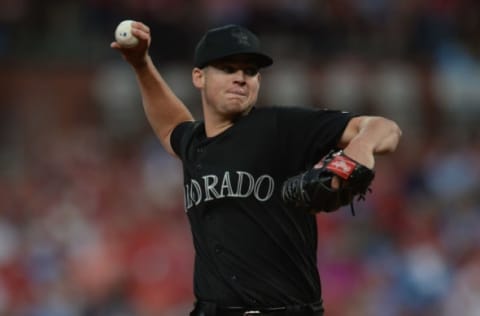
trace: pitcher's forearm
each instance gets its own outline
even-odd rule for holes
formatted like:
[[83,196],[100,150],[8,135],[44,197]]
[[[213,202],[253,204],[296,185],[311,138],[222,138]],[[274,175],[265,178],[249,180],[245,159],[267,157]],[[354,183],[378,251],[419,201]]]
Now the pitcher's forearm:
[[380,117],[368,117],[359,125],[359,133],[352,140],[353,142],[358,141],[370,147],[373,154],[386,154],[395,151],[400,139],[402,132],[396,123],[388,119]]
[[169,136],[174,127],[181,122],[186,121],[193,120],[191,113],[181,100],[177,97],[162,77],[154,65],[150,57],[147,57],[145,64],[134,67],[137,79],[140,89],[145,113],[150,124],[157,135],[168,150],[169,148]]
[[396,123],[388,119],[381,117],[368,117],[364,116],[353,119],[352,124],[344,135],[344,150],[347,155],[356,160],[362,163],[369,168],[373,168],[375,164],[375,159],[374,155],[386,154],[395,151],[400,139],[402,132]]
[[124,59],[134,69],[141,94],[145,113],[152,128],[164,147],[170,154],[175,155],[171,147],[170,140],[170,136],[175,126],[184,121],[193,120],[191,113],[183,103],[173,92],[161,76],[152,61],[148,52],[151,42],[150,28],[142,22],[134,21],[130,23],[130,33],[139,41],[135,45],[126,47],[115,41],[110,44],[111,47],[119,51]]

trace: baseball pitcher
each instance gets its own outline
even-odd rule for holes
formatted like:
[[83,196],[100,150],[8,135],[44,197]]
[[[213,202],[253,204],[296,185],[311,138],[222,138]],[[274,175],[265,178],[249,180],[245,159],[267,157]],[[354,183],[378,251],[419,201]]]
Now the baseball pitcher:
[[187,108],[172,91],[162,77],[149,56],[151,37],[149,27],[140,22],[132,22],[130,31],[139,41],[134,47],[125,47],[114,41],[110,46],[118,50],[134,70],[142,96],[146,117],[165,149],[183,162],[185,207],[191,228],[195,251],[194,276],[194,291],[196,302],[190,315],[198,316],[231,315],[323,315],[322,294],[316,256],[317,239],[316,214],[321,211],[331,212],[366,195],[374,176],[375,155],[392,153],[396,148],[402,133],[396,123],[383,117],[356,115],[346,112],[299,107],[256,106],[262,79],[261,70],[272,65],[273,59],[261,49],[259,38],[249,30],[239,25],[228,25],[208,30],[199,41],[195,51],[192,70],[192,84],[200,92],[203,114],[202,120],[194,120]]

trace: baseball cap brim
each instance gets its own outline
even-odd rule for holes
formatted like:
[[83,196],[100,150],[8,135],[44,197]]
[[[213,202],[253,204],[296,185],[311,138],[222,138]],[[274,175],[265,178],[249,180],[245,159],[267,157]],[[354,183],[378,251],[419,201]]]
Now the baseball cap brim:
[[214,56],[211,56],[211,58],[202,61],[195,65],[195,67],[202,68],[216,61],[222,61],[237,60],[248,61],[253,63],[260,68],[271,66],[273,63],[273,59],[267,55],[259,53],[243,52],[239,52],[237,53],[232,53]]

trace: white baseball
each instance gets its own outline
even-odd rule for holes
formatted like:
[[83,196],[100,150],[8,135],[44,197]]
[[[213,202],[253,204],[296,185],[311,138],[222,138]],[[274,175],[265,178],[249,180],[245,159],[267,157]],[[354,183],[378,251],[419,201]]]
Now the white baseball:
[[139,41],[138,42],[138,38],[134,36],[131,32],[131,25],[133,21],[131,20],[125,20],[121,22],[120,22],[115,31],[115,38],[118,43],[123,47],[132,47],[137,45]]

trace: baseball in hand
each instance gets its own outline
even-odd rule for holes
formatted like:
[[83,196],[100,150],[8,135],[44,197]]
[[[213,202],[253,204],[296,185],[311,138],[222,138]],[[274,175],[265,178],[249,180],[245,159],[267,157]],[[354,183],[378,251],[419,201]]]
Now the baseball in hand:
[[125,20],[121,22],[120,22],[115,31],[115,38],[118,43],[123,47],[132,47],[137,45],[139,41],[138,42],[138,38],[134,36],[131,32],[131,25],[133,21],[131,20]]

